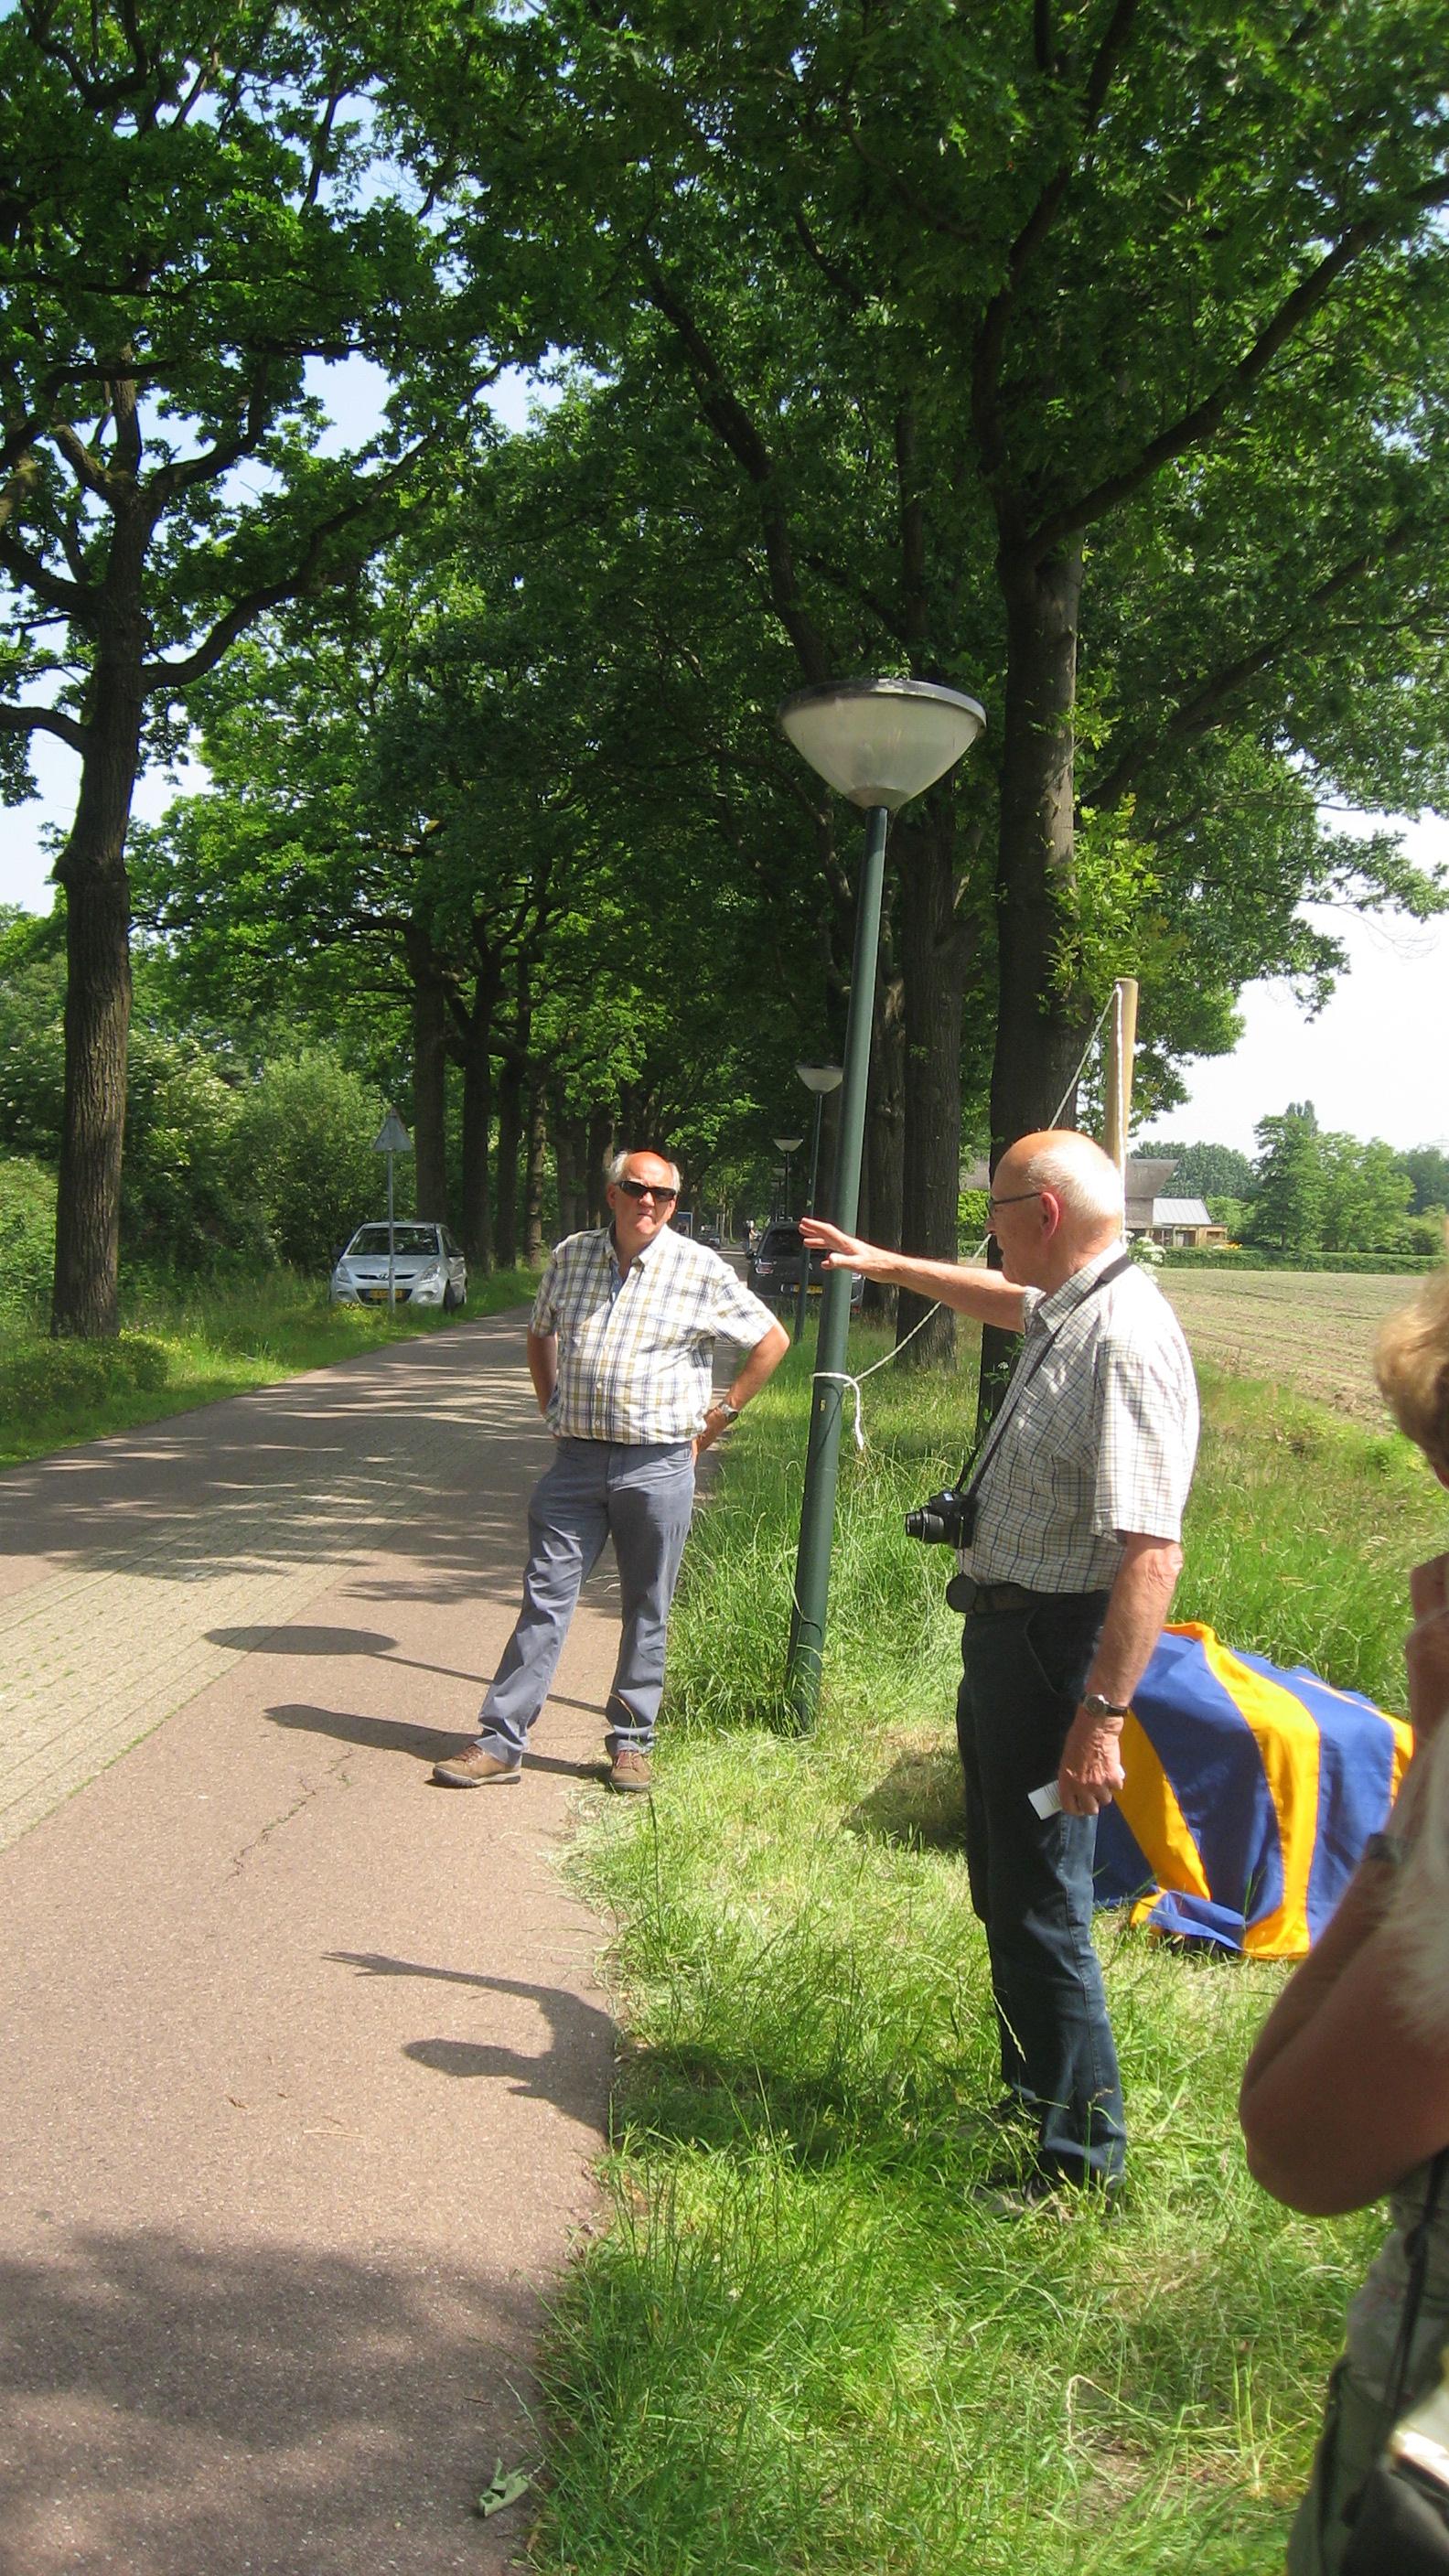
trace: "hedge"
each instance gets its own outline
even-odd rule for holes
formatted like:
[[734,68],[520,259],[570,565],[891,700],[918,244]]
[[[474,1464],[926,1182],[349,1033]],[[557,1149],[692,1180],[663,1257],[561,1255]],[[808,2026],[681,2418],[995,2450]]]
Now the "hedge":
[[1274,1270],[1382,1275],[1413,1275],[1429,1273],[1442,1266],[1434,1256],[1380,1252],[1293,1252],[1255,1246],[1238,1248],[1208,1247],[1164,1248],[1164,1267],[1246,1271]]

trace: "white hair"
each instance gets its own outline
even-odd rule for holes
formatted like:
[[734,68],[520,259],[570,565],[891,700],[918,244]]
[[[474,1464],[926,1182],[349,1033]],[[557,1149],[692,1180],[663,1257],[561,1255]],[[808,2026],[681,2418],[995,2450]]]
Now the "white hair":
[[1121,1231],[1125,1223],[1124,1182],[1115,1163],[1094,1141],[1085,1136],[1065,1130],[1029,1157],[1022,1176],[1026,1186],[1051,1190],[1071,1218]]
[[649,1148],[632,1148],[617,1152],[605,1163],[606,1180],[610,1186],[619,1186],[623,1180],[627,1164],[641,1154],[647,1154],[657,1161],[665,1162],[671,1176],[671,1185],[677,1194],[681,1186],[681,1173],[679,1167],[662,1155]]

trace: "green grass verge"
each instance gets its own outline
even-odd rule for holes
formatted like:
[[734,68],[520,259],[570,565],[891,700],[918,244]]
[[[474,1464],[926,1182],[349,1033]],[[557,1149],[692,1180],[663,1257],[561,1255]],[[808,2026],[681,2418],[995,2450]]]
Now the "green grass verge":
[[[0,1466],[16,1464],[105,1434],[133,1428],[423,1333],[452,1329],[454,1320],[434,1310],[381,1310],[329,1305],[325,1283],[274,1270],[247,1282],[140,1291],[126,1300],[124,1330],[114,1342],[54,1342],[38,1330],[7,1330],[0,1342]],[[471,1284],[467,1312],[474,1317],[530,1302],[537,1282],[531,1273],[507,1271]]]
[[[693,1539],[672,1632],[669,1720],[653,1809],[607,1806],[586,1823],[574,1862],[584,1888],[611,1917],[625,2037],[609,2171],[614,2223],[574,2269],[556,2314],[545,2374],[552,2467],[533,2555],[554,2576],[763,2576],[787,2569],[886,2576],[1123,2576],[1123,2570],[1277,2576],[1348,2294],[1379,2231],[1373,2213],[1332,2226],[1291,2217],[1248,2180],[1233,2115],[1239,2070],[1282,1971],[1181,1957],[1104,1916],[1100,1937],[1134,2134],[1130,2205],[1112,2227],[1085,2209],[1005,2224],[973,2206],[970,2185],[1000,2160],[1001,2140],[977,2119],[997,2088],[989,1981],[956,1843],[959,1797],[951,1722],[960,1628],[943,1606],[944,1556],[900,1535],[900,1512],[959,1466],[973,1386],[886,1370],[866,1389],[871,1451],[844,1473],[821,1723],[806,1743],[777,1732],[807,1393],[806,1361],[793,1357],[755,1407]],[[1205,1386],[1207,1425],[1180,1609],[1242,1642],[1396,1701],[1405,1565],[1443,1539],[1443,1507],[1405,1444],[1220,1377]]]

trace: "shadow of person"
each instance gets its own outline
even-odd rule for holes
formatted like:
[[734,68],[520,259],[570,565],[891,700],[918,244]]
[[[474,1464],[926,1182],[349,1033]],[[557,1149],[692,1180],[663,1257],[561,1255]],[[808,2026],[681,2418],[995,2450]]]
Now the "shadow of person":
[[565,1988],[371,1953],[334,1951],[323,1954],[329,1963],[351,1967],[364,1977],[403,1977],[470,1987],[485,1995],[535,2003],[547,2026],[548,2044],[541,2052],[527,2052],[492,2041],[434,2037],[405,2043],[402,2053],[414,2062],[454,2078],[510,2080],[513,2092],[548,2101],[573,2117],[596,2125],[599,2061],[612,2062],[615,2038],[614,2023],[604,2008]]
[[309,1704],[281,1704],[268,1707],[263,1714],[276,1726],[326,1737],[367,1749],[395,1753],[430,1765],[457,1748],[458,1730],[421,1727],[411,1722],[373,1717],[356,1712],[333,1710]]
[[940,1743],[902,1749],[881,1781],[842,1817],[846,1829],[866,1839],[877,1839],[910,1847],[950,1850],[963,1846],[965,1829],[961,1772],[954,1744]]
[[[457,1752],[475,1737],[458,1728],[441,1729],[302,1703],[287,1703],[270,1706],[262,1713],[277,1726],[330,1738],[367,1749],[400,1754],[429,1765]],[[608,1768],[602,1749],[597,1756],[577,1759],[529,1751],[525,1758],[525,1770],[582,1781],[602,1779]],[[597,1704],[562,1701],[558,1705],[580,1707],[604,1722],[604,1712]]]

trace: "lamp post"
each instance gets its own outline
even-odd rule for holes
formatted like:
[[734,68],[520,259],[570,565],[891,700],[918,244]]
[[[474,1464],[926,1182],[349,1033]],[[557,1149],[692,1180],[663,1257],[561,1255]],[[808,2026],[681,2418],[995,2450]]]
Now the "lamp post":
[[[808,1201],[808,1213],[817,1214],[818,1170],[824,1097],[839,1086],[843,1078],[843,1068],[833,1064],[820,1065],[797,1063],[796,1075],[814,1096],[815,1107]],[[802,1256],[796,1314],[796,1341],[803,1342],[808,1304],[809,1259],[802,1246]]]
[[788,1222],[790,1214],[789,1206],[790,1164],[793,1154],[798,1151],[803,1141],[801,1136],[790,1138],[777,1136],[773,1141],[777,1150],[784,1158],[783,1202],[781,1212],[783,1218]]
[[[890,815],[951,768],[983,731],[986,716],[978,701],[949,688],[920,681],[890,678],[827,685],[796,693],[779,708],[778,720],[787,737],[819,774],[867,814],[866,844],[858,900],[832,1216],[846,1233],[857,1224],[884,859]],[[850,1304],[850,1273],[832,1268],[824,1276],[787,1668],[787,1692],[801,1730],[812,1724],[817,1706],[825,1633]]]

